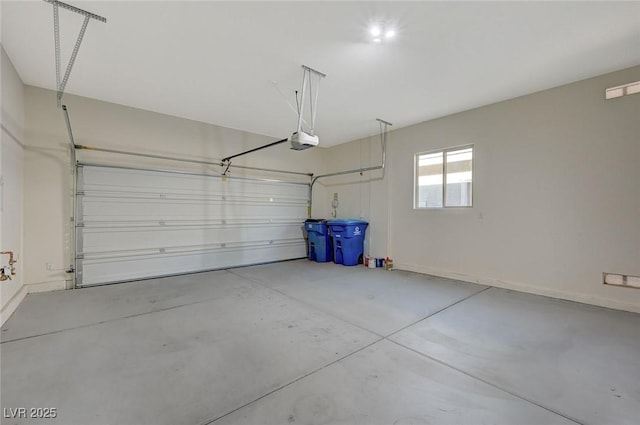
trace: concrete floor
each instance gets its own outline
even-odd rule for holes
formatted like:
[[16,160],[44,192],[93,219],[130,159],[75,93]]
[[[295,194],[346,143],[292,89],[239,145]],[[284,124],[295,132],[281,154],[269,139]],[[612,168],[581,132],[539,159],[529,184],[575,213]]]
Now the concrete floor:
[[[29,295],[2,329],[0,351],[2,424],[330,424],[637,424],[640,416],[640,315],[405,272],[321,264],[301,260],[281,263],[78,290]],[[23,408],[57,408],[56,419],[10,418],[12,409]]]

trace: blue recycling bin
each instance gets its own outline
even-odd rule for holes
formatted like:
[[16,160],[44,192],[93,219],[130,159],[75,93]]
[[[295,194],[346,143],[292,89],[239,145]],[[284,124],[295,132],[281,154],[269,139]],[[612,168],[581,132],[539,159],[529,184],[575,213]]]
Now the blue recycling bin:
[[354,219],[332,219],[327,222],[333,242],[333,259],[336,264],[342,264],[346,266],[353,266],[359,264],[363,256],[365,232],[368,225],[366,221]]
[[305,230],[307,231],[308,239],[308,258],[313,261],[320,262],[330,262],[333,258],[333,252],[326,220],[309,219],[305,221]]

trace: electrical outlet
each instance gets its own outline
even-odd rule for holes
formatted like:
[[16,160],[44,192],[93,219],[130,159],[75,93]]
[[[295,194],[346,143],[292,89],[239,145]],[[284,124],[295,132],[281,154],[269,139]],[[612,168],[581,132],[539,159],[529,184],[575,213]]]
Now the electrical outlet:
[[334,193],[333,196],[332,207],[333,209],[337,209],[339,206],[339,204],[338,193]]
[[53,265],[51,263],[47,262],[46,265],[46,270],[48,271],[52,271],[53,269]]

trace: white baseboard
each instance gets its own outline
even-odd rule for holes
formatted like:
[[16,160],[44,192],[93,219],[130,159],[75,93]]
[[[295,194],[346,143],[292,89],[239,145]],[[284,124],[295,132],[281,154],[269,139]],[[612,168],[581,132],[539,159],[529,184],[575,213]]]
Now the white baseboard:
[[63,280],[59,281],[44,282],[31,284],[23,284],[18,291],[14,294],[6,305],[1,308],[0,315],[0,326],[4,325],[4,324],[15,311],[24,299],[27,294],[60,290],[66,289],[66,282]]
[[426,266],[396,263],[393,268],[414,272],[447,278],[490,286],[522,292],[545,296],[609,308],[631,312],[640,313],[640,305],[633,303],[590,295],[575,294],[576,293],[526,284],[476,276],[437,269]]
[[0,326],[2,326],[15,311],[26,296],[28,292],[26,286],[22,285],[3,307],[0,311]]
[[25,285],[28,289],[28,293],[35,293],[53,291],[58,290],[62,290],[66,289],[66,280],[59,280],[57,281],[44,282],[27,284]]

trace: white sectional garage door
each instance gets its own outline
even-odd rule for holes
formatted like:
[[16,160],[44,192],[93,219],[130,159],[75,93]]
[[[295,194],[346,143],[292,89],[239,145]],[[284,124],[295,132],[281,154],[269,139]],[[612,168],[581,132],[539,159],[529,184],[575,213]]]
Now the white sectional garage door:
[[302,227],[307,215],[309,184],[268,180],[236,178],[170,171],[161,171],[94,165],[79,165],[77,177],[76,218],[76,286],[86,286],[284,260],[305,257],[305,248]]

